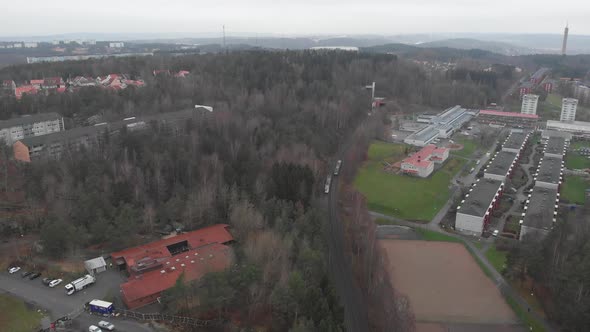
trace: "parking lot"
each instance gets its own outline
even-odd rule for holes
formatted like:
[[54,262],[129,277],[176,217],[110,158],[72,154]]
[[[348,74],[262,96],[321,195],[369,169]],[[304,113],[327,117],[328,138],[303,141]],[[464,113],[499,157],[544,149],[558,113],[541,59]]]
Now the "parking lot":
[[[103,299],[118,296],[120,283],[124,281],[123,277],[115,270],[109,270],[98,275],[96,283],[81,291],[69,296],[65,293],[64,285],[72,280],[66,280],[61,284],[53,288],[44,285],[41,280],[45,276],[32,280],[21,277],[21,271],[10,275],[7,271],[0,272],[0,290],[20,298],[26,302],[33,304],[48,311],[53,320],[64,316],[84,306],[84,304],[94,299]],[[130,320],[124,320],[120,318],[109,318],[108,320],[115,324],[120,331],[138,332],[157,331],[145,324]],[[87,331],[89,325],[96,325],[101,318],[83,312],[74,322],[71,331]]]

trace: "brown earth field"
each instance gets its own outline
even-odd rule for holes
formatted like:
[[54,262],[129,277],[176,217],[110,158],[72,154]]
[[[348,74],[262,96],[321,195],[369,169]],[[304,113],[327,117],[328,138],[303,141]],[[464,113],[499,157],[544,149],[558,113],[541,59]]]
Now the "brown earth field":
[[418,332],[458,331],[523,331],[519,321],[494,284],[483,272],[462,243],[386,239],[380,241],[380,245],[384,248],[390,261],[389,273],[395,288],[400,292],[408,296],[417,321]]

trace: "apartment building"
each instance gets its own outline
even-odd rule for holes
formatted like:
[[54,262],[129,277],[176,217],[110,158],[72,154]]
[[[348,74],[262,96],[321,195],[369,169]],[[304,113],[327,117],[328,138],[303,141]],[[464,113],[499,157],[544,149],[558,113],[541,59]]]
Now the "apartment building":
[[536,114],[539,96],[534,94],[527,94],[523,96],[521,109],[521,113],[524,114]]
[[561,112],[560,121],[575,121],[576,112],[578,103],[578,100],[573,98],[563,98],[562,101],[562,107]]
[[45,135],[65,130],[64,127],[63,117],[56,113],[52,112],[50,113],[44,113],[16,118],[0,121],[0,140],[3,140],[7,145],[11,145],[15,142],[25,138]]

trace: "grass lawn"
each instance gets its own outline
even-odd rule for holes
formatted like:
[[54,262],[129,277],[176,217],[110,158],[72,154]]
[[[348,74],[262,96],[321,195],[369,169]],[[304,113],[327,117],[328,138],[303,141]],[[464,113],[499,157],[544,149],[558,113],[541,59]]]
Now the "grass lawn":
[[472,157],[472,156],[475,151],[477,147],[477,145],[473,139],[468,138],[464,137],[460,137],[455,140],[456,144],[461,144],[463,145],[463,149],[459,150],[453,150],[452,149],[451,154],[467,158]]
[[590,182],[579,176],[566,176],[565,181],[563,184],[563,188],[561,191],[561,198],[566,200],[571,203],[580,204],[584,204],[585,198],[585,190],[590,189]]
[[485,256],[498,272],[501,273],[504,268],[506,261],[507,252],[502,251],[498,251],[495,246],[492,246],[485,252]]
[[455,238],[445,234],[428,230],[426,229],[419,228],[415,228],[416,232],[420,234],[421,235],[423,240],[430,241],[448,242],[452,242],[463,243],[462,239]]
[[506,301],[526,327],[529,327],[531,331],[539,332],[540,331],[545,331],[544,327],[532,317],[532,315],[523,308],[518,305],[514,299],[510,297],[506,297]]
[[404,175],[393,174],[384,171],[382,161],[386,160],[391,163],[400,160],[403,156],[404,145],[376,142],[369,147],[369,159],[360,170],[355,181],[355,187],[366,196],[369,209],[382,213],[409,220],[430,221],[447,201],[450,194],[448,187],[452,178],[463,166],[467,161],[453,158],[448,159],[442,169],[435,171],[430,177],[425,179]]
[[0,294],[0,331],[23,332],[29,332],[35,330],[39,325],[42,315],[34,311],[28,309],[23,301],[4,294]]
[[579,149],[583,147],[590,148],[590,141],[581,140],[577,141],[571,142],[569,148],[572,149]]
[[590,159],[587,157],[574,152],[570,152],[567,154],[566,161],[566,167],[569,169],[581,169],[590,168]]

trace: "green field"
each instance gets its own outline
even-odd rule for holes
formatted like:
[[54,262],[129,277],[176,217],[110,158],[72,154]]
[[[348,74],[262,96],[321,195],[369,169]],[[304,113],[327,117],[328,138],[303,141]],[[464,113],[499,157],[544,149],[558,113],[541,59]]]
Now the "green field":
[[583,147],[590,148],[590,141],[573,141],[575,142],[571,142],[569,148],[572,149],[578,149]]
[[464,243],[461,239],[453,237],[450,236],[445,234],[420,228],[415,228],[416,232],[420,234],[423,240],[430,241],[447,242],[451,242]]
[[571,203],[580,204],[584,204],[585,198],[585,191],[590,188],[590,182],[579,176],[566,176],[561,193],[561,198]]
[[498,251],[494,245],[489,248],[485,253],[486,257],[489,261],[499,273],[502,273],[506,263],[507,252],[503,251]]
[[477,145],[473,139],[471,139],[464,137],[460,137],[462,138],[458,138],[454,141],[458,144],[462,144],[463,145],[463,149],[455,151],[451,151],[451,154],[467,158],[472,157],[472,156],[475,151],[477,147]]
[[28,309],[23,301],[4,294],[0,294],[0,331],[21,332],[29,332],[35,330],[39,325],[42,315],[39,313]]
[[575,152],[569,152],[566,157],[566,162],[565,164],[568,169],[581,169],[590,168],[590,159]]
[[409,220],[428,221],[432,219],[449,198],[450,191],[448,187],[453,176],[462,168],[466,161],[462,159],[449,158],[442,169],[435,171],[430,177],[425,179],[403,175],[398,175],[386,172],[383,168],[383,160],[392,163],[401,159],[405,149],[405,145],[376,142],[369,147],[369,159],[360,170],[355,181],[355,187],[366,196],[369,209],[382,213]]

